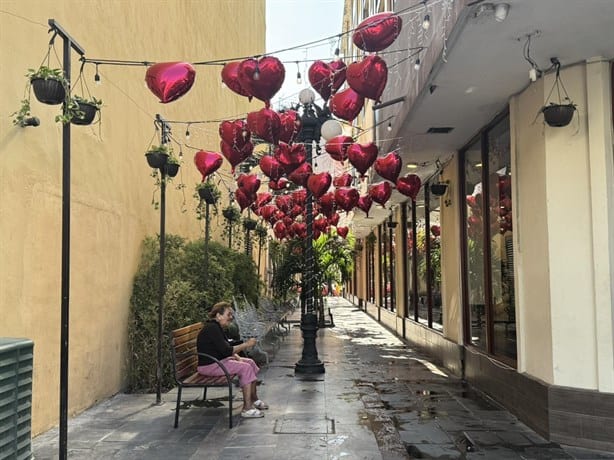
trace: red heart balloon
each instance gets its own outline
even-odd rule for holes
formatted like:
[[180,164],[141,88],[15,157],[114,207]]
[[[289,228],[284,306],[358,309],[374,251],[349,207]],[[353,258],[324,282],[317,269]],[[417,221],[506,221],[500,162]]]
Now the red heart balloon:
[[290,144],[280,143],[275,150],[274,155],[284,167],[287,173],[291,172],[303,163],[304,163],[307,157],[307,153],[303,144]]
[[295,204],[291,209],[289,213],[290,217],[295,218],[300,215],[304,212],[304,207],[298,204]]
[[194,162],[198,170],[202,174],[203,182],[207,176],[215,172],[221,166],[223,162],[223,158],[221,154],[214,152],[200,150],[195,154],[194,158]]
[[378,153],[378,148],[373,142],[366,144],[358,144],[356,143],[349,146],[347,152],[349,161],[363,177],[368,169],[376,160]]
[[318,60],[311,65],[308,72],[308,77],[311,85],[314,89],[325,101],[329,99],[332,93],[336,92],[344,83],[346,76],[345,72],[346,68],[345,64],[342,60],[332,62],[328,64]]
[[287,233],[287,229],[284,223],[280,221],[279,221],[274,224],[273,229],[275,237],[281,240],[285,237]]
[[318,199],[318,204],[319,202],[320,209],[323,214],[328,215],[333,213],[335,208],[335,203],[334,192],[327,192]]
[[196,73],[193,67],[189,63],[183,62],[168,62],[164,63],[158,63],[151,66],[147,69],[145,78],[148,88],[159,98],[161,103],[167,103],[176,100],[188,92],[194,83]]
[[325,217],[319,217],[315,219],[314,220],[314,229],[316,229],[322,232],[325,232],[329,224],[328,221],[329,220]]
[[313,174],[308,178],[307,183],[307,187],[312,193],[314,197],[319,198],[327,192],[331,185],[332,180],[331,175],[327,172],[321,172],[323,173]]
[[289,182],[286,178],[282,177],[277,180],[273,180],[269,181],[269,188],[276,191],[283,190],[287,187]]
[[251,138],[251,134],[244,120],[235,120],[233,121],[223,121],[219,126],[219,132],[221,139],[232,146],[240,149],[244,147],[247,142],[250,142]]
[[349,229],[347,226],[343,226],[341,227],[337,227],[337,234],[341,236],[341,237],[345,239],[347,236]]
[[377,173],[383,178],[388,180],[394,183],[397,179],[401,170],[402,165],[402,161],[399,155],[395,152],[391,152],[381,158],[376,159],[374,163],[374,168]]
[[238,73],[240,62],[236,61],[234,62],[230,62],[224,65],[221,74],[222,80],[226,86],[236,93],[240,95],[248,97],[251,102],[252,96],[246,89],[242,87],[238,77]]
[[263,140],[275,144],[278,142],[278,138],[281,128],[281,120],[277,112],[265,107],[259,111],[247,113],[247,125],[250,130]]
[[339,176],[335,177],[333,180],[333,185],[336,187],[347,187],[351,185],[353,178],[354,177],[350,174],[348,173],[344,173]]
[[329,106],[332,113],[339,118],[340,118],[349,122],[353,121],[363,108],[364,102],[364,97],[355,92],[351,87],[337,93],[330,99]]
[[389,182],[383,181],[376,184],[369,186],[368,193],[372,200],[381,205],[384,206],[390,197],[392,192],[392,187]]
[[421,185],[421,180],[419,176],[415,174],[409,174],[405,176],[397,179],[396,184],[397,190],[402,194],[409,197],[413,200],[415,200],[420,189]]
[[340,208],[347,212],[351,211],[356,205],[359,199],[359,193],[357,189],[351,188],[340,188],[335,191],[335,200]]
[[349,65],[347,71],[347,80],[349,85],[355,92],[364,97],[379,102],[386,85],[388,72],[387,66],[384,60],[376,55],[371,55],[366,57],[361,62],[355,62]]
[[313,172],[312,168],[310,164],[305,162],[299,166],[292,171],[288,176],[291,181],[299,186],[306,187],[308,179]]
[[329,218],[329,224],[335,226],[338,224],[340,217],[338,213],[332,213]]
[[285,78],[285,69],[280,60],[272,56],[265,56],[259,60],[253,59],[246,59],[239,64],[238,73],[239,82],[243,88],[247,90],[250,94],[266,103],[268,108],[269,100],[280,90]]
[[372,205],[372,198],[368,195],[364,195],[359,198],[357,205],[358,208],[365,212],[367,218],[368,218],[368,214],[370,209]]
[[257,193],[256,202],[257,207],[260,208],[265,205],[271,202],[273,198],[273,195],[269,192],[259,192],[261,193]]
[[441,232],[440,226],[438,225],[432,225],[430,229],[432,234],[436,237],[440,236]]
[[293,201],[297,204],[304,205],[306,201],[307,195],[307,191],[304,189],[299,189],[294,191],[293,191],[291,195],[293,199]]
[[270,222],[272,217],[273,217],[278,209],[275,205],[267,204],[268,205],[261,206],[259,210],[260,215],[265,219],[265,220]]
[[255,200],[255,194],[248,194],[245,190],[239,188],[239,189],[235,190],[235,199],[239,205],[242,212],[246,208],[250,206]]
[[256,193],[260,186],[261,182],[257,175],[253,174],[241,174],[237,179],[237,183],[238,187],[250,195],[256,194]]
[[305,223],[303,222],[294,222],[291,226],[293,232],[295,236],[302,239],[306,238],[307,228]]
[[285,171],[282,164],[274,157],[270,155],[265,155],[260,159],[259,164],[260,168],[263,173],[272,180],[275,181],[282,177]]
[[291,196],[289,195],[280,195],[276,197],[276,204],[279,209],[285,213],[288,213],[294,204]]
[[278,137],[279,140],[288,144],[292,143],[300,131],[302,124],[297,112],[293,110],[289,110],[279,114],[281,124],[280,127],[280,131]]
[[239,149],[235,148],[231,145],[222,140],[220,143],[222,153],[231,165],[233,174],[236,166],[237,165],[246,159],[252,154],[253,148],[253,144],[250,142],[246,144],[243,148]]
[[340,136],[336,136],[327,141],[325,148],[326,151],[334,160],[344,162],[347,158],[347,150],[349,146],[353,143],[353,138],[349,136],[341,135]]
[[399,16],[389,12],[374,15],[366,19],[360,23],[353,33],[352,40],[355,45],[362,50],[370,52],[380,51],[392,44],[399,34],[402,27],[402,21]]
[[287,228],[291,226],[294,221],[293,218],[288,215],[289,216],[285,216],[282,220],[286,227]]

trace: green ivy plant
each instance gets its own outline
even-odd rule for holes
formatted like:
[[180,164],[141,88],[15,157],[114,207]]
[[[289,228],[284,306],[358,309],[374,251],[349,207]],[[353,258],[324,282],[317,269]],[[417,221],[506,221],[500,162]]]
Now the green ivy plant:
[[28,93],[28,98],[22,100],[20,109],[17,111],[12,113],[10,116],[13,117],[13,124],[21,127],[25,126],[25,120],[31,117],[31,113],[30,98]]

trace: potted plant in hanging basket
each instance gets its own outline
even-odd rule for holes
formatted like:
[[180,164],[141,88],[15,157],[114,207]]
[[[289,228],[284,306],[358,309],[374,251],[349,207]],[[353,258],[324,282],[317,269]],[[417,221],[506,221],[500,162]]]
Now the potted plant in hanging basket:
[[96,115],[99,111],[102,105],[102,101],[93,97],[89,99],[79,96],[74,96],[73,101],[76,106],[71,117],[71,123],[78,125],[88,125],[92,123]]
[[573,103],[563,104],[556,104],[552,102],[547,106],[542,107],[541,112],[544,116],[544,120],[550,127],[563,127],[568,125],[572,119],[577,106]]
[[168,156],[166,163],[164,166],[166,174],[170,177],[175,177],[178,173],[180,165],[179,161],[171,152]]
[[221,193],[215,184],[211,180],[207,180],[207,181],[199,183],[196,187],[199,197],[203,200],[208,204],[214,204],[221,198]]
[[248,217],[247,217],[243,219],[243,225],[246,230],[250,231],[255,230],[257,225],[257,221]]
[[241,216],[240,210],[237,207],[230,205],[228,206],[222,210],[222,214],[225,219],[231,224],[238,222],[240,220]]
[[259,240],[259,244],[263,244],[265,240],[268,235],[268,230],[265,226],[261,225],[257,225],[255,229],[255,232]]
[[569,97],[560,76],[560,63],[557,58],[551,58],[553,66],[556,70],[555,80],[552,88],[546,100],[550,100],[550,97],[556,88],[557,94],[557,102],[550,102],[541,108],[538,114],[542,113],[544,117],[544,121],[551,127],[563,127],[568,125],[571,121],[576,110],[576,106]]
[[36,97],[40,102],[51,105],[61,104],[66,98],[68,83],[65,77],[62,69],[52,68],[45,66],[41,66],[38,70],[30,69],[26,75],[30,80],[30,83],[34,91]]
[[167,145],[163,144],[159,146],[153,146],[147,151],[145,155],[148,163],[151,168],[162,168],[167,163],[171,149]]

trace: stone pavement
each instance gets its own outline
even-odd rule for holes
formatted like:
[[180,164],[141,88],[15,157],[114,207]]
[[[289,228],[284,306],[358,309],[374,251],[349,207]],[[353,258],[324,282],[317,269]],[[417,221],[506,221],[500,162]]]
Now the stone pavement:
[[[269,342],[270,364],[261,371],[262,384],[258,390],[260,397],[271,406],[263,419],[239,419],[240,393],[233,403],[236,426],[229,431],[227,424],[227,400],[222,389],[209,389],[207,402],[198,401],[199,391],[185,392],[185,409],[181,411],[179,428],[173,429],[175,391],[164,394],[164,405],[155,406],[155,395],[118,395],[69,420],[69,459],[314,459],[379,459],[388,460],[413,458],[466,459],[589,459],[614,458],[614,454],[560,446],[544,439],[499,406],[468,388],[461,381],[430,362],[364,313],[342,298],[328,297],[327,302],[334,316],[335,327],[318,331],[317,345],[320,359],[325,363],[326,374],[311,376],[294,376],[294,364],[300,359],[302,347],[301,331],[296,323],[288,335]],[[33,442],[34,459],[57,459],[58,432],[54,429],[35,438]]]

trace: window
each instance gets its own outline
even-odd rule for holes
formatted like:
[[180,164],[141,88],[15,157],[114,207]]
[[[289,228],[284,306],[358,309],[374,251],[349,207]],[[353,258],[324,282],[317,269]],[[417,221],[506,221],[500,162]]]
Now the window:
[[475,142],[461,152],[462,184],[466,202],[464,210],[464,267],[465,341],[487,352],[511,361],[516,361],[515,288],[514,283],[511,169],[509,117],[505,116],[493,126],[486,129]]

